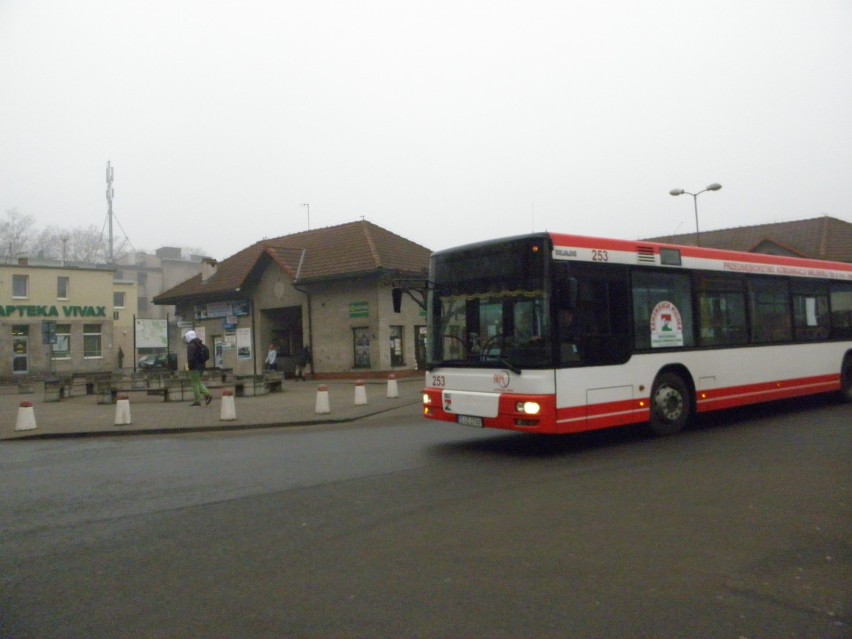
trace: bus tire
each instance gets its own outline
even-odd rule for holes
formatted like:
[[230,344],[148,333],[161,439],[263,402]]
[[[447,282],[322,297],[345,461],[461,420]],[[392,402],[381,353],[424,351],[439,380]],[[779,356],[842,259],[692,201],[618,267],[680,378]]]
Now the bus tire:
[[671,372],[664,372],[659,374],[652,388],[649,427],[654,434],[661,436],[672,435],[682,430],[690,418],[692,401],[688,386],[678,374]]
[[844,402],[852,402],[852,354],[847,354],[844,358],[841,368],[841,396]]

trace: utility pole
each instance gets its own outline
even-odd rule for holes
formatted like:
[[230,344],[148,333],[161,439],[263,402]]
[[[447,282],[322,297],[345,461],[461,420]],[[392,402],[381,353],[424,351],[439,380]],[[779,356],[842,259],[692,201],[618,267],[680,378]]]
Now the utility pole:
[[106,169],[106,181],[107,183],[106,196],[108,204],[108,213],[109,233],[107,263],[112,264],[114,260],[113,253],[113,218],[112,201],[114,193],[112,185],[114,173],[110,161],[108,161]]
[[307,227],[309,231],[310,229],[310,204],[308,203],[302,203],[301,205],[307,208]]

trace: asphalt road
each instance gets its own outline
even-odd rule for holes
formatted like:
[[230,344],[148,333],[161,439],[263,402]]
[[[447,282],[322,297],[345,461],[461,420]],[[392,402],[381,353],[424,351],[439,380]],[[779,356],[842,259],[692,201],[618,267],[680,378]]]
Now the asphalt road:
[[228,433],[3,443],[0,447],[0,637],[704,637],[852,637],[852,564],[850,468],[852,408],[823,398],[717,415],[673,438],[654,439],[633,428],[558,440],[423,422],[413,406],[350,425]]

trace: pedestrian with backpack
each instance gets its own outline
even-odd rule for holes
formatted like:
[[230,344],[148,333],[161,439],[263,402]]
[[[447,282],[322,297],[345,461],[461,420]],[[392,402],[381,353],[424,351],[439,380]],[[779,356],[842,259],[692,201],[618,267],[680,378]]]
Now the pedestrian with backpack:
[[209,359],[209,349],[201,340],[193,330],[189,330],[184,336],[187,346],[187,362],[194,399],[190,406],[200,406],[203,396],[205,405],[209,404],[212,399],[212,395],[202,381],[202,375],[206,367],[206,363]]

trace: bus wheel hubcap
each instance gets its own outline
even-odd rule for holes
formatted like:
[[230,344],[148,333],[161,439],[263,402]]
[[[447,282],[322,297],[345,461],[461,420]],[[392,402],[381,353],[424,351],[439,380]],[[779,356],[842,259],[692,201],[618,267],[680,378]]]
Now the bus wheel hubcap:
[[658,389],[655,398],[655,403],[660,415],[666,419],[671,421],[675,421],[680,417],[683,407],[683,399],[677,390],[669,386],[663,386]]

